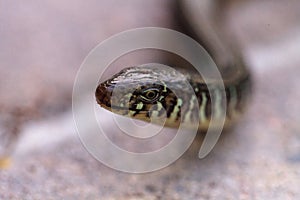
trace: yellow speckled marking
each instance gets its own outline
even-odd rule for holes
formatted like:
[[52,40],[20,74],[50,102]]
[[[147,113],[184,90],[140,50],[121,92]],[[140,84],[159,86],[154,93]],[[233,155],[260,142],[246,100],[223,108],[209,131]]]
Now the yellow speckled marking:
[[216,97],[215,102],[215,115],[217,119],[219,119],[221,115],[222,107],[221,105],[222,101],[221,95],[219,91],[219,90],[216,89],[215,92]]
[[193,111],[194,106],[194,102],[196,99],[195,95],[192,95],[192,98],[190,100],[189,109],[184,118],[184,122],[188,122],[191,121],[191,115]]
[[135,111],[129,111],[129,116],[135,116],[133,115],[137,112]]
[[202,94],[202,100],[200,108],[200,122],[202,123],[206,122],[207,118],[206,117],[205,111],[207,102],[207,98],[205,93],[203,91]]
[[236,90],[234,86],[233,86],[229,88],[230,92],[230,102],[228,108],[231,113],[232,111],[232,115],[234,114],[235,108],[237,104],[237,95]]
[[164,108],[163,107],[161,103],[159,102],[157,102],[157,110],[152,110],[152,111],[151,117],[158,117],[159,113],[160,110]]
[[179,98],[178,97],[177,102],[176,106],[175,106],[173,111],[172,112],[170,116],[170,119],[173,121],[175,121],[177,117],[177,115],[180,110],[179,108],[181,107],[183,102],[181,98]]
[[141,110],[143,107],[143,103],[141,102],[139,102],[136,107],[137,110]]

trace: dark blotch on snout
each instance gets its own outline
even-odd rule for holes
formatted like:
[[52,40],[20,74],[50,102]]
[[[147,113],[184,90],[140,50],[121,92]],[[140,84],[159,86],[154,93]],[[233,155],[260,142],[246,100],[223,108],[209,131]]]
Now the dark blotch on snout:
[[109,85],[108,85],[105,83],[100,83],[97,88],[95,94],[96,99],[97,103],[101,106],[105,106],[110,107],[111,105],[111,99],[113,88],[113,86]]

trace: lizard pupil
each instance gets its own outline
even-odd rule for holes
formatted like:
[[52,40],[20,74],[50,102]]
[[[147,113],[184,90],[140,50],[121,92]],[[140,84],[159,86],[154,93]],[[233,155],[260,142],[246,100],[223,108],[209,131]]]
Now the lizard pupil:
[[150,99],[154,98],[156,95],[157,94],[153,91],[148,91],[146,94],[146,96]]
[[144,91],[143,91],[141,96],[142,100],[143,100],[147,102],[152,102],[156,100],[158,98],[159,94],[159,90],[157,89],[148,89]]

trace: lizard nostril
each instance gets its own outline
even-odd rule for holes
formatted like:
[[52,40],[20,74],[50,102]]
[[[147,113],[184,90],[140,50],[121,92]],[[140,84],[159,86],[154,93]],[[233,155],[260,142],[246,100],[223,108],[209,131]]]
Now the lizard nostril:
[[106,93],[105,85],[102,83],[100,84],[99,84],[96,90],[95,95],[96,99],[99,105],[100,103],[100,105],[105,102],[102,101],[105,99]]
[[111,106],[111,102],[112,91],[114,87],[110,85],[109,85],[105,82],[101,83],[100,83],[96,89],[95,94],[96,100],[99,105],[102,106],[110,107]]

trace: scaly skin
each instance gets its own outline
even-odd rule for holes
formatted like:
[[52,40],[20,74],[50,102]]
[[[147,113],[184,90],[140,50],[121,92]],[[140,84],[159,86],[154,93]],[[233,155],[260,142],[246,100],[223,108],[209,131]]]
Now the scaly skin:
[[[199,130],[206,130],[210,122],[213,124],[218,122],[211,121],[211,114],[213,110],[216,114],[224,109],[221,105],[225,102],[227,108],[226,113],[226,125],[230,126],[235,121],[245,108],[251,92],[251,78],[242,58],[239,54],[238,48],[232,48],[221,29],[216,23],[216,19],[222,18],[222,11],[212,17],[212,7],[219,12],[225,4],[221,1],[203,0],[177,0],[177,5],[181,15],[181,21],[191,35],[197,40],[202,42],[216,63],[223,79],[226,97],[222,97],[220,88],[214,82],[208,83],[213,90],[211,97],[207,86],[200,75],[189,69],[184,69],[185,66],[176,70],[169,70],[154,64],[148,64],[141,66],[135,66],[124,69],[105,82],[99,84],[96,91],[96,100],[100,106],[115,113],[125,116],[149,122],[154,119],[154,123],[161,124],[163,116],[166,118],[165,126],[173,127],[177,128],[182,123],[187,127],[193,128],[199,126]],[[225,39],[220,39],[219,35],[224,35]]]
[[230,122],[235,121],[239,114],[244,110],[250,88],[250,80],[248,74],[240,77],[235,82],[225,83],[226,100],[221,98],[221,91],[219,87],[212,84],[213,90],[212,98],[215,98],[214,105],[211,104],[211,98],[207,86],[200,75],[194,74],[191,77],[186,70],[183,74],[176,70],[172,70],[166,69],[161,66],[153,64],[146,64],[146,65],[127,68],[115,75],[110,79],[98,85],[96,92],[96,100],[100,106],[115,113],[125,116],[149,122],[153,118],[157,118],[156,123],[160,124],[162,117],[166,117],[166,121],[165,126],[173,127],[177,128],[182,123],[186,126],[192,128],[199,125],[200,130],[205,130],[210,122],[212,108],[217,113],[222,109],[221,105],[222,101],[226,101],[227,108],[226,117],[227,125]]

